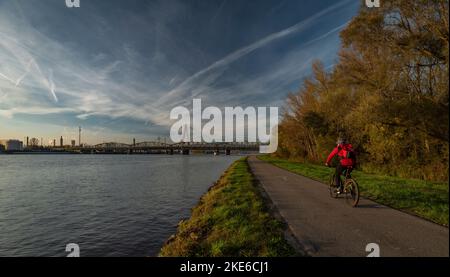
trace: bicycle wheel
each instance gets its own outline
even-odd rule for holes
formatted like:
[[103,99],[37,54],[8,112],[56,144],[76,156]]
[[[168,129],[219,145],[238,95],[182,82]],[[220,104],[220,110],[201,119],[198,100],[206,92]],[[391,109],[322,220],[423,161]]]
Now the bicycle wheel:
[[359,187],[357,183],[354,179],[348,179],[345,185],[345,191],[346,199],[347,203],[353,207],[355,207],[358,205],[360,197]]
[[329,184],[329,188],[330,196],[333,198],[338,198],[339,194],[337,192],[338,189],[335,184],[335,174],[334,174],[330,177]]

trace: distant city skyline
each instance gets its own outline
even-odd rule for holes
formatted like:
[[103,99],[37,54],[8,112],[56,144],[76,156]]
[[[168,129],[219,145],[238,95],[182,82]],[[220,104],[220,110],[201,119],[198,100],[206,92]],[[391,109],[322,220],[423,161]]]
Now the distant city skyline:
[[339,33],[357,12],[361,1],[350,0],[334,1],[293,0],[229,1],[174,0],[144,1],[95,0],[84,1],[81,7],[70,9],[61,0],[44,0],[37,3],[25,0],[0,0],[0,139],[23,139],[28,136],[43,139],[44,143],[63,136],[68,143],[74,139],[78,142],[78,125],[83,127],[83,143],[94,144],[109,141],[125,142],[153,140],[159,137],[169,137],[170,124],[169,113],[173,107],[181,105],[190,106],[193,98],[200,98],[208,106],[282,106],[288,93],[297,91],[303,79],[310,74],[312,61],[319,59],[330,70],[335,63],[340,44]]
[[[170,137],[162,136],[149,136],[133,137],[128,134],[117,135],[117,133],[105,134],[106,135],[90,134],[90,136],[88,132],[87,137],[85,141],[82,135],[81,144],[89,145],[93,145],[101,143],[110,142],[116,142],[121,143],[130,144],[148,141],[162,141],[170,142]],[[76,141],[75,142],[77,146],[80,144],[80,140],[77,133],[76,135],[74,131],[69,131],[68,132],[66,128],[65,135],[47,136],[42,137],[33,135],[26,135],[21,137],[13,135],[9,137],[0,137],[0,141],[14,140],[18,140],[22,142],[26,147],[26,141],[34,138],[39,140],[39,145],[46,146],[53,146],[55,140],[56,142],[56,146],[60,146],[60,138],[62,137],[64,142],[64,146],[72,145],[72,141]]]

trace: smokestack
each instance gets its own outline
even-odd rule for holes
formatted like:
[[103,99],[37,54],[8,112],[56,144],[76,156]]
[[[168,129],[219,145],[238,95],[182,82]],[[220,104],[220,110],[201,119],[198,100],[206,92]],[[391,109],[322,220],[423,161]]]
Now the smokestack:
[[60,147],[63,147],[63,138],[61,135],[60,142]]
[[29,138],[27,135],[26,141],[26,145],[28,148],[29,144]]

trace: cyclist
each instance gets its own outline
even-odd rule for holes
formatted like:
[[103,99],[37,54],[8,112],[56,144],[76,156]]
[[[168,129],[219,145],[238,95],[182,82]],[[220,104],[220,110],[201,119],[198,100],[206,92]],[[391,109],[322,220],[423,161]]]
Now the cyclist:
[[328,157],[325,166],[329,166],[331,161],[333,157],[337,155],[339,159],[339,163],[336,167],[335,179],[335,183],[338,188],[338,194],[342,193],[343,188],[343,184],[341,184],[341,180],[340,175],[347,169],[351,171],[355,164],[355,156],[353,148],[351,144],[349,144],[345,138],[338,138],[337,145],[332,151]]

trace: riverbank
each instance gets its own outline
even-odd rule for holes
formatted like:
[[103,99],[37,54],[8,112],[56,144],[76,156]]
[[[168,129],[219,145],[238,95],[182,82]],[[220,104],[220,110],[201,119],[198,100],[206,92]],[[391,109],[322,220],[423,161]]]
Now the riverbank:
[[[354,171],[353,176],[357,179],[361,192],[362,196],[384,205],[410,213],[414,214],[442,225],[448,226],[449,222],[449,184],[438,182],[427,182],[427,181],[369,174],[359,171]],[[258,156],[262,160],[268,162],[274,165],[300,175],[311,178],[320,182],[327,183],[330,175],[334,169],[323,166],[306,163],[295,162],[268,156]]]
[[255,256],[259,257],[270,256],[274,257],[281,256],[294,256],[298,254],[284,238],[285,224],[274,217],[262,195],[260,189],[250,171],[246,158],[235,161],[210,190],[201,198],[197,206],[193,208],[191,218],[179,223],[177,233],[170,238],[163,247],[159,255],[167,257],[198,257]]

